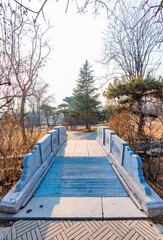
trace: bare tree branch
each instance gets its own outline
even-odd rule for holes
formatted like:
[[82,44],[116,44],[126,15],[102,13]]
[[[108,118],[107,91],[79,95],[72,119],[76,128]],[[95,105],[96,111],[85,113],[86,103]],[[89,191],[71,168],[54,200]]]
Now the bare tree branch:
[[[158,43],[163,39],[163,33],[159,26],[154,24],[154,19],[151,23],[147,20],[152,16],[150,12],[142,19],[142,12],[135,12],[130,8],[128,6],[122,5],[119,11],[119,16],[116,22],[112,21],[109,22],[108,28],[104,35],[103,59],[102,60],[103,64],[109,67],[111,64],[115,64],[115,72],[117,75],[117,71],[121,70],[121,76],[126,77],[130,79],[132,76],[136,77],[141,74],[143,76],[147,75],[159,66],[160,63],[157,61],[154,63],[151,62],[151,52],[158,47]],[[153,66],[149,70],[149,65]],[[136,22],[139,22],[136,26]],[[114,72],[113,68],[112,73]]]
[[[38,79],[39,71],[43,67],[45,60],[50,53],[50,49],[48,43],[44,38],[47,31],[47,28],[43,33],[40,26],[40,25],[34,22],[27,13],[22,6],[13,5],[13,7],[10,2],[8,5],[4,4],[1,10],[2,15],[0,16],[2,21],[0,23],[1,31],[2,33],[0,41],[0,62],[1,60],[0,69],[0,74],[1,78],[0,83],[2,86],[0,94],[0,100],[1,104],[0,108],[2,109],[12,103],[14,100],[19,98],[20,104],[20,122],[23,139],[25,144],[26,140],[25,125],[24,119],[25,107],[27,97],[31,96],[36,93],[36,87]],[[7,86],[8,81],[11,86]],[[43,10],[43,4],[42,7]]]

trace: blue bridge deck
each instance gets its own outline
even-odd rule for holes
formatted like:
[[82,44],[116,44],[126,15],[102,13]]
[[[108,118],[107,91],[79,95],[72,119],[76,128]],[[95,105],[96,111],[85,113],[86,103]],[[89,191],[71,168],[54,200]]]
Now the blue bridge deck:
[[[89,156],[89,148],[92,149],[92,144],[94,142],[95,146],[95,150],[97,154],[98,146],[96,141],[93,141],[91,141],[91,146],[89,141],[82,145],[84,146],[87,145],[87,148],[83,147],[83,156],[75,156],[75,150],[72,156],[67,156],[66,152],[71,152],[67,149],[73,144],[63,146],[61,153],[56,156],[55,160],[52,166],[49,170],[36,193],[34,197],[126,197],[128,196],[110,164],[107,158],[102,154],[104,153],[98,154],[103,156]],[[84,153],[85,150],[88,153]],[[94,153],[91,151],[91,155]]]

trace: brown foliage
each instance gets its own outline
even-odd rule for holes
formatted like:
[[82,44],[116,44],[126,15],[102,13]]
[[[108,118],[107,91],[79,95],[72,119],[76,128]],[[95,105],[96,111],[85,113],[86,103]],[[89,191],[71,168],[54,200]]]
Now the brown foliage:
[[[163,196],[163,189],[162,191],[163,183],[163,159],[162,154],[163,136],[162,138],[163,123],[160,118],[154,119],[147,117],[145,123],[143,130],[143,134],[138,136],[138,131],[137,118],[133,115],[127,112],[123,112],[125,113],[120,113],[116,114],[110,118],[109,125],[110,129],[116,132],[116,134],[127,142],[131,147],[133,151],[138,153],[141,157],[143,161],[143,166],[144,174],[148,183],[153,187],[154,186],[155,191],[161,196]],[[154,146],[154,141],[157,141],[157,147]],[[140,145],[143,146],[143,150],[140,150]]]
[[0,121],[0,183],[1,187],[0,188],[0,192],[2,192],[2,186],[10,186],[15,185],[16,182],[20,179],[22,172],[22,163],[24,155],[30,152],[33,148],[38,139],[44,135],[45,133],[38,130],[34,130],[33,132],[29,131],[26,130],[27,140],[25,145],[23,144],[23,140],[21,132],[21,128],[19,123],[15,118],[13,114],[12,116],[9,112],[5,114],[4,114]]
[[134,132],[135,126],[132,121],[131,116],[128,112],[122,112],[124,113],[120,113],[116,114],[110,118],[109,123],[109,128],[116,132],[117,135],[121,138],[125,140],[131,146],[132,146],[134,152],[136,149],[136,143],[137,137],[135,133]]

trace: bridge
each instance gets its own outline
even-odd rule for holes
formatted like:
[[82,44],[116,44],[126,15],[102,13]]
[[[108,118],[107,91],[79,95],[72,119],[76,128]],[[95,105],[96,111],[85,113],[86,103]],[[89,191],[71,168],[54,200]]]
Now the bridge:
[[23,158],[23,173],[20,180],[1,201],[0,206],[0,218],[17,219],[108,219],[142,219],[153,216],[157,216],[163,212],[163,201],[150,187],[144,180],[142,168],[142,162],[139,156],[135,155],[126,142],[121,139],[112,131],[105,127],[99,127],[97,133],[89,133],[67,132],[67,139],[66,136],[66,129],[63,127],[58,127],[49,132],[40,140],[36,144],[33,150]]

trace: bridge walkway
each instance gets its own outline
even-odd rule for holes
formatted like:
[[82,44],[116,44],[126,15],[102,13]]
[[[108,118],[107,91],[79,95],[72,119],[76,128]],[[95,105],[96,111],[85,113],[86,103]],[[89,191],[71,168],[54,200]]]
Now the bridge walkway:
[[55,161],[47,174],[35,195],[37,197],[127,197],[127,195],[109,162],[102,149],[96,140],[68,140],[60,150],[57,155]]
[[[46,240],[50,239],[56,240],[85,239],[92,240],[90,239],[127,240],[141,240],[145,239],[152,240],[157,240],[162,239],[162,235],[149,220],[134,219],[143,217],[144,216],[127,195],[121,184],[115,174],[105,154],[96,142],[94,133],[89,134],[69,133],[69,138],[57,155],[54,164],[51,168],[34,196],[24,209],[17,214],[17,218],[32,219],[30,220],[17,220],[7,234],[6,240],[41,239]],[[77,197],[62,197],[65,196],[79,196]],[[106,195],[111,197],[101,197]],[[64,218],[61,220],[54,218]],[[126,221],[123,217],[128,218]],[[96,153],[96,157],[92,156]],[[98,194],[100,196],[93,197]],[[58,169],[61,167],[62,171]]]
[[55,157],[55,160],[34,196],[25,207],[16,214],[19,218],[43,218],[47,219],[51,218],[80,219],[96,219],[119,218],[145,218],[146,216],[133,202],[128,196],[126,192],[108,160],[108,158],[99,144],[95,139],[95,133],[85,134],[73,133],[68,133],[69,137],[67,142],[65,142]]

